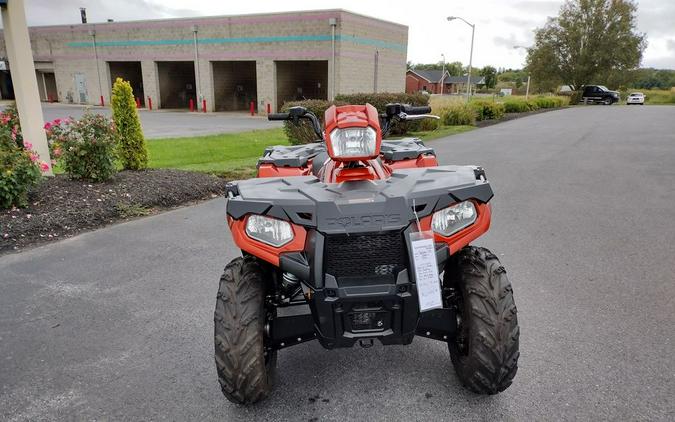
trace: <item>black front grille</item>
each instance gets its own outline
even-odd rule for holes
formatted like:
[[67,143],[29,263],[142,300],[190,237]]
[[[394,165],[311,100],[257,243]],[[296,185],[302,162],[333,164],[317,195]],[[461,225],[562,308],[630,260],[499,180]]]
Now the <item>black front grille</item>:
[[324,255],[325,272],[337,278],[356,277],[364,279],[369,278],[395,278],[396,274],[406,268],[406,255],[403,234],[398,231],[392,232],[343,235],[326,235]]

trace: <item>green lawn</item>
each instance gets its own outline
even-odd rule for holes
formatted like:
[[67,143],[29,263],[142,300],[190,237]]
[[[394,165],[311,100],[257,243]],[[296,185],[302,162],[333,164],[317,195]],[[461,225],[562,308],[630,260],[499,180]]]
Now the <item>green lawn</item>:
[[467,126],[442,126],[434,131],[420,132],[414,132],[405,136],[411,136],[418,137],[425,141],[429,141],[443,137],[457,134],[469,131],[477,128],[474,126],[465,125]]
[[[149,153],[149,168],[170,168],[210,173],[229,178],[243,178],[255,176],[255,164],[266,147],[276,145],[290,145],[281,128],[278,129],[259,130],[237,133],[194,137],[155,139],[147,141]],[[426,140],[430,140],[471,130],[474,126],[450,126],[440,128],[434,131],[413,133],[406,136],[415,136]]]
[[288,141],[281,128],[276,129],[260,130],[230,134],[226,134],[183,138],[171,138],[148,140],[149,160],[149,168],[169,168],[205,172],[227,177],[240,177],[254,174],[255,164],[266,147],[276,145],[289,145]]

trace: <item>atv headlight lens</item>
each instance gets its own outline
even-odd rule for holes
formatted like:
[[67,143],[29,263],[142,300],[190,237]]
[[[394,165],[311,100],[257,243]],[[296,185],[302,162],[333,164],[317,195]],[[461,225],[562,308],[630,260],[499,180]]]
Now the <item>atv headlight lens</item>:
[[330,134],[330,138],[334,157],[338,158],[359,157],[370,157],[375,155],[376,143],[377,135],[375,130],[370,127],[355,127],[351,128],[338,128],[333,130]]
[[246,232],[248,236],[263,243],[276,247],[282,246],[292,240],[294,236],[292,228],[288,222],[274,218],[258,215],[250,215],[247,220],[246,227]]
[[433,231],[438,234],[448,237],[474,223],[477,217],[477,213],[474,204],[469,201],[465,201],[436,212],[433,216],[431,226]]

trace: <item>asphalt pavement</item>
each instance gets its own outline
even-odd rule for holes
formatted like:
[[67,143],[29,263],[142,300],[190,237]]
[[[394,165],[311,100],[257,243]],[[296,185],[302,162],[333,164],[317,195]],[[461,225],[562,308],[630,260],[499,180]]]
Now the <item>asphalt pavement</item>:
[[[248,130],[273,128],[282,126],[280,122],[271,122],[261,116],[251,116],[244,112],[229,112],[207,113],[191,112],[184,110],[158,110],[150,111],[146,109],[140,109],[139,114],[144,133],[147,139],[174,137],[181,137],[227,133],[235,133]],[[54,103],[42,103],[44,121],[52,121],[57,118],[63,119],[67,117],[80,118],[86,109],[111,117],[111,108],[97,106],[85,107],[77,105]]]
[[431,142],[443,163],[484,165],[495,192],[491,231],[475,243],[492,249],[504,263],[514,288],[521,331],[519,371],[511,388],[496,396],[477,396],[463,389],[453,371],[446,345],[419,337],[409,346],[380,346],[326,351],[314,341],[280,351],[276,389],[268,400],[249,408],[229,404],[219,391],[213,359],[212,322],[218,279],[224,265],[237,254],[225,226],[225,200],[219,199],[83,234],[71,239],[0,258],[0,420],[297,420],[506,420],[616,420],[675,421],[675,185],[675,107],[588,106],[535,115]]

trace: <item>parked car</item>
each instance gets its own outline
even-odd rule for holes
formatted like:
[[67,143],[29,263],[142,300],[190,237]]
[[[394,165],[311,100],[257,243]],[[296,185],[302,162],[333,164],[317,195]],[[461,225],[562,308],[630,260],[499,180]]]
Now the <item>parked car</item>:
[[618,92],[610,90],[604,86],[600,85],[587,85],[583,87],[582,102],[587,103],[599,103],[607,105],[610,105],[619,101],[620,97]]
[[639,92],[633,92],[627,97],[626,102],[627,105],[633,104],[637,104],[644,105],[645,101],[645,96],[643,93]]

